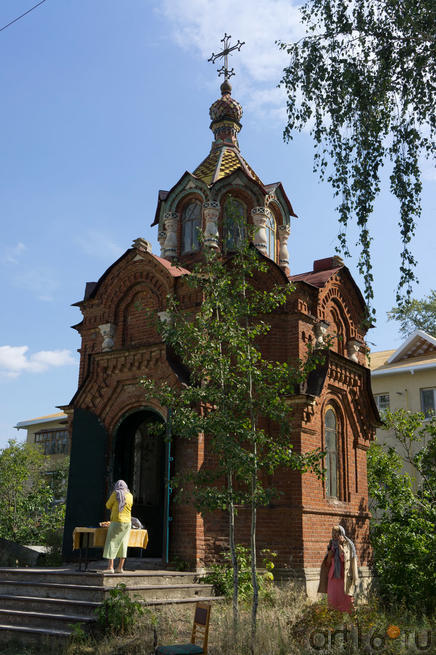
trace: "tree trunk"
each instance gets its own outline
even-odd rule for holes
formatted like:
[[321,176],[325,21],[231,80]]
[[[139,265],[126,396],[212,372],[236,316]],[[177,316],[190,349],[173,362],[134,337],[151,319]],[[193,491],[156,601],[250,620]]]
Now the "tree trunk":
[[228,475],[228,487],[230,494],[231,500],[228,507],[229,515],[229,543],[231,555],[233,571],[233,594],[232,598],[233,618],[233,630],[234,638],[236,638],[239,620],[238,603],[238,589],[239,575],[235,541],[235,524],[234,505],[232,497],[232,476],[230,472]]
[[251,647],[250,645],[251,654],[254,655],[255,649],[257,621],[258,597],[258,586],[256,560],[256,528],[257,516],[256,497],[257,475],[257,463],[256,465],[257,453],[256,444],[254,444],[255,468],[252,475],[252,480],[251,489],[252,493],[251,514],[251,533],[250,537],[251,553],[251,569],[253,592],[253,596],[251,620]]
[[[239,619],[238,604],[238,588],[239,576],[235,540],[235,518],[233,496],[233,485],[232,474],[230,470],[227,481],[230,500],[228,505],[229,521],[229,544],[231,555],[233,571],[233,594],[232,598],[233,620],[233,635],[236,640]],[[221,362],[220,368],[221,370],[221,387],[224,391],[225,385],[225,380]],[[218,305],[217,308],[217,319],[220,320],[220,313]],[[220,342],[219,351],[222,356],[222,346]]]
[[[250,650],[252,655],[254,655],[256,639],[258,596],[258,588],[256,564],[256,535],[257,509],[256,505],[257,501],[257,452],[256,429],[256,418],[253,407],[253,377],[252,372],[251,349],[248,344],[247,353],[249,363],[248,376],[248,398],[250,410],[250,422],[253,433],[253,468],[251,480],[251,520],[250,537],[251,559],[251,572],[253,591],[252,609],[251,618],[251,639]],[[244,274],[243,279],[243,296],[246,297],[246,280]],[[246,317],[245,324],[248,332],[248,318]]]

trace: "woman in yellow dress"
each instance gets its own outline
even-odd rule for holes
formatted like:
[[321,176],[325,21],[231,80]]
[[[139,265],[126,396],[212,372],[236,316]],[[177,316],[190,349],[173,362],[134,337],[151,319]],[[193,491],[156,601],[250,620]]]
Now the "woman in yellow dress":
[[109,560],[107,569],[104,572],[114,573],[114,559],[119,557],[119,562],[117,572],[122,574],[125,561],[129,539],[131,526],[131,511],[133,503],[133,497],[129,490],[127,485],[122,479],[115,483],[113,492],[106,503],[106,507],[111,510],[110,522],[103,553],[103,557]]

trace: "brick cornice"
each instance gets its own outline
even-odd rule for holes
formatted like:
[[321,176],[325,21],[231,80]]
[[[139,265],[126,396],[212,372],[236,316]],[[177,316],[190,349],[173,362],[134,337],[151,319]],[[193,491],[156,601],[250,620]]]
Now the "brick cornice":
[[79,407],[92,411],[98,415],[109,429],[115,418],[108,417],[119,414],[118,404],[125,405],[131,402],[125,399],[119,400],[122,395],[133,397],[136,405],[140,399],[145,403],[145,395],[139,384],[140,378],[147,375],[156,380],[168,380],[176,385],[177,380],[175,375],[167,362],[164,343],[149,347],[139,347],[134,349],[104,352],[93,355],[90,369],[88,375],[70,404],[73,408]]

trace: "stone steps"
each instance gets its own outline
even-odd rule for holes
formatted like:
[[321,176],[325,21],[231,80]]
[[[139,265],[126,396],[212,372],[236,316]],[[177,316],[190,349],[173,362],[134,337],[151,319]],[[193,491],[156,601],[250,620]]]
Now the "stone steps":
[[0,623],[4,625],[13,626],[24,626],[28,628],[42,628],[67,632],[71,632],[71,626],[79,622],[85,630],[86,624],[95,623],[95,617],[71,614],[50,613],[42,611],[29,611],[13,609],[0,609]]
[[46,582],[33,582],[6,580],[0,579],[0,595],[18,595],[51,598],[93,601],[102,602],[104,598],[105,592],[104,587],[87,585],[76,585]]
[[71,637],[71,630],[56,630],[40,628],[31,628],[24,626],[20,626],[0,624],[0,642],[9,645],[14,642],[25,643],[23,644],[39,642],[46,640],[50,640],[51,644],[54,641],[64,644]]
[[199,583],[195,572],[174,572],[165,570],[129,571],[123,574],[105,574],[100,570],[80,572],[70,569],[4,569],[0,570],[0,642],[17,641],[25,643],[39,641],[45,638],[63,640],[68,639],[74,629],[74,625],[79,624],[86,631],[91,630],[95,622],[95,611],[109,594],[110,590],[120,583],[125,584],[129,595],[145,605],[155,607],[171,604],[194,603],[199,600],[208,601],[218,600],[212,593],[212,586]]
[[[0,580],[0,595],[12,595],[19,589],[19,595],[61,599],[66,598],[74,600],[81,600],[101,602],[108,593],[115,585],[105,587],[96,585],[65,584],[46,582],[35,582]],[[137,584],[130,586],[127,581],[121,580],[126,586],[128,592],[131,597],[146,600],[166,598],[176,598],[197,596],[201,591],[201,595],[212,595],[212,586],[196,583],[184,585],[180,584],[170,585],[166,584],[158,585],[143,585]]]
[[19,568],[15,569],[7,568],[0,568],[0,580],[11,578],[15,581],[21,581],[42,582],[46,581],[53,582],[58,578],[64,584],[84,584],[102,586],[116,586],[121,581],[129,585],[144,584],[144,579],[150,584],[182,584],[195,583],[198,574],[191,572],[175,572],[164,570],[137,570],[131,571],[127,570],[123,573],[106,574],[103,570],[95,569],[81,572],[74,570],[62,568],[56,569]]
[[14,595],[2,594],[0,597],[0,606],[2,609],[19,610],[25,609],[31,611],[47,612],[49,614],[73,614],[77,616],[90,616],[101,604],[100,602],[92,601],[75,600],[62,598],[50,598],[34,596]]
[[163,599],[144,601],[144,605],[149,606],[159,606],[168,605],[189,604],[189,603],[193,604],[197,602],[215,602],[222,601],[226,598],[223,596],[196,596],[192,597],[167,600]]

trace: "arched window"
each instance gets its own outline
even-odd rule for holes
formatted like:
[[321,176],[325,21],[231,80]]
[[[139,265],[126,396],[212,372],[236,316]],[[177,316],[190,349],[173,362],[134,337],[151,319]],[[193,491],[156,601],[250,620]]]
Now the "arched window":
[[199,231],[201,228],[201,204],[197,201],[193,201],[186,205],[183,210],[182,219],[182,254],[199,250]]
[[243,203],[233,198],[227,198],[224,209],[223,234],[224,247],[225,251],[231,251],[238,248],[245,236],[246,216],[246,211]]
[[335,299],[333,299],[330,311],[330,319],[334,333],[335,338],[333,343],[335,348],[340,355],[345,355],[345,346],[350,337],[349,332],[347,335],[347,321],[339,302]]
[[338,437],[337,430],[338,427],[336,414],[332,408],[328,407],[325,413],[324,427],[325,429],[325,448],[326,454],[325,461],[326,475],[325,479],[326,483],[326,495],[330,497],[337,497],[338,493],[338,486],[337,463],[338,459],[337,446]]
[[269,212],[268,215],[265,227],[266,227],[267,243],[267,256],[271,258],[274,262],[276,258],[276,222],[271,212]]

